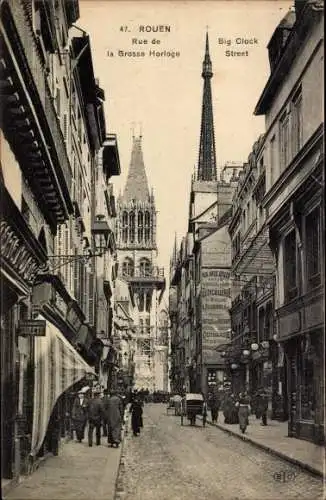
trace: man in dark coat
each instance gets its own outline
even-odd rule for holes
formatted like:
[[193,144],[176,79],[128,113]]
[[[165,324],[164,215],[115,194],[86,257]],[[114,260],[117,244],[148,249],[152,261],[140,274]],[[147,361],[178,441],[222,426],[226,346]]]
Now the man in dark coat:
[[85,427],[87,422],[88,399],[86,398],[84,392],[80,391],[74,401],[72,409],[72,413],[73,427],[75,431],[78,442],[81,442],[84,438]]
[[103,436],[106,437],[108,436],[108,424],[107,411],[108,401],[110,396],[109,395],[108,390],[104,390],[103,393],[102,403],[103,405],[103,418],[102,422],[103,430]]
[[218,397],[216,393],[211,393],[209,397],[208,404],[209,407],[211,411],[211,416],[213,424],[214,423],[216,423],[218,419],[219,407],[220,405]]
[[143,409],[142,401],[136,396],[133,401],[130,408],[130,412],[132,415],[131,423],[132,425],[133,435],[136,436],[140,434],[140,429],[143,425],[142,419]]
[[89,423],[88,432],[88,443],[91,448],[93,441],[93,435],[94,427],[96,430],[96,445],[100,445],[101,435],[101,426],[103,415],[103,405],[102,400],[100,397],[100,389],[96,389],[93,391],[94,397],[89,401],[88,412],[88,425]]
[[121,433],[122,423],[124,415],[124,408],[122,400],[115,392],[111,392],[111,394],[107,401],[105,401],[104,406],[104,417],[107,422],[108,426],[108,442],[109,446],[118,448],[121,440]]

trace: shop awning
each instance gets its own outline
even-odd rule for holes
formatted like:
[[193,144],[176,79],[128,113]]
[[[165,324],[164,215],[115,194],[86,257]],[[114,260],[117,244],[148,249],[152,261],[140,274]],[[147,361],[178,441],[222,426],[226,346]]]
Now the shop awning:
[[46,335],[43,337],[35,337],[34,374],[34,388],[33,421],[31,454],[35,456],[39,450],[43,442],[46,433],[49,420],[54,407],[59,396],[75,383],[84,378],[86,374],[92,374],[96,375],[94,370],[89,366],[73,347],[55,325],[54,325],[40,314],[37,319],[46,320]]

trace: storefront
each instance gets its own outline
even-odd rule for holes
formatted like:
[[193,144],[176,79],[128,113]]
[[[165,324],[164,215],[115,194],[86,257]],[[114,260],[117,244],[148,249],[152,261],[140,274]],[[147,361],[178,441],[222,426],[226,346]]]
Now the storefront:
[[30,460],[32,468],[40,456],[44,456],[48,453],[57,454],[61,438],[71,437],[71,422],[66,417],[71,407],[73,398],[79,383],[84,379],[85,386],[87,373],[95,375],[93,367],[99,359],[92,349],[95,339],[94,334],[88,325],[84,323],[85,317],[76,300],[70,296],[59,276],[54,274],[43,274],[34,285],[32,299],[34,315],[36,319],[42,319],[47,323],[44,337],[35,338],[34,344],[33,369],[33,417],[32,438],[30,450]]
[[325,443],[324,414],[324,399],[325,395],[324,390],[325,385],[324,372],[324,342],[322,329],[309,334],[299,335],[285,342],[284,347],[288,365],[289,395],[289,436],[308,440],[320,444]]
[[27,320],[31,318],[29,304],[32,285],[37,275],[41,270],[46,262],[46,254],[27,224],[0,179],[1,216],[0,225],[0,242],[1,252],[0,256],[1,288],[0,312],[1,324],[1,397],[5,404],[1,405],[1,448],[2,452],[1,469],[2,479],[9,479],[18,478],[23,469],[24,455],[24,450],[28,449],[29,441],[31,406],[30,361],[33,342],[33,335],[20,336],[20,326],[22,320]]

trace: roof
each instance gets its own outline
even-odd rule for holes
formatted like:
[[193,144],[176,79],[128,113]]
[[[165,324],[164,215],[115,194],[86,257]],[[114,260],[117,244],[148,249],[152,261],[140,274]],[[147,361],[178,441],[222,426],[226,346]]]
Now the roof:
[[146,202],[149,201],[150,195],[146,173],[144,164],[142,148],[142,136],[137,137],[139,138],[133,137],[133,143],[130,164],[126,183],[122,198],[123,201],[130,201],[134,200]]

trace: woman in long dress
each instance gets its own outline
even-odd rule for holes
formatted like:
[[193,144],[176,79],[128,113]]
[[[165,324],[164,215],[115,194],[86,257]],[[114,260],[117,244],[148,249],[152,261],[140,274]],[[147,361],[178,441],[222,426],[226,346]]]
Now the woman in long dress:
[[117,447],[118,449],[121,439],[121,433],[122,423],[124,415],[124,408],[122,400],[116,393],[111,393],[111,396],[104,402],[104,406],[103,410],[108,429],[108,445],[112,447]]

